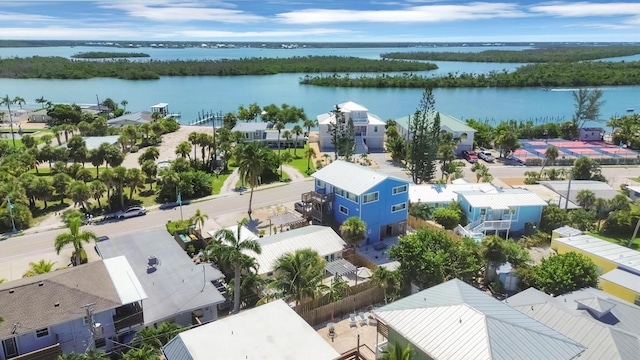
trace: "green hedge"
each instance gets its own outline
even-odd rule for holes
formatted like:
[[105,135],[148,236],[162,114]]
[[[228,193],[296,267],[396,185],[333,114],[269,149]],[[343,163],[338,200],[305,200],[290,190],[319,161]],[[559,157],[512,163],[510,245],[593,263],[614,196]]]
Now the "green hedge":
[[175,221],[168,221],[166,224],[166,228],[169,233],[173,236],[175,233],[180,231],[185,232],[187,231],[190,225],[190,221],[188,220],[177,220]]

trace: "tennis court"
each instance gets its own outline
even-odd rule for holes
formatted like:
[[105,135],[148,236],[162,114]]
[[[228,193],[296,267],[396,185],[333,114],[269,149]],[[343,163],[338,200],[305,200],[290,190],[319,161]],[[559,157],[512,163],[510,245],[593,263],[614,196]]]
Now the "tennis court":
[[558,148],[559,158],[564,159],[574,159],[583,156],[589,157],[595,159],[602,159],[608,163],[615,162],[616,160],[629,159],[640,159],[640,153],[626,148],[600,141],[589,142],[583,141],[571,141],[560,139],[552,139],[547,141],[535,140],[520,140],[521,147],[512,153],[513,156],[525,164],[528,159],[544,159],[548,147],[552,145]]

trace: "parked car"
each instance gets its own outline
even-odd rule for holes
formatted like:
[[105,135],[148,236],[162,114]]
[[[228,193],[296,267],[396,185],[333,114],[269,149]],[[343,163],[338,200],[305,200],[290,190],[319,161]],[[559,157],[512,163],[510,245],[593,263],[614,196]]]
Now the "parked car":
[[130,207],[124,211],[121,211],[116,214],[117,219],[123,219],[132,217],[141,216],[146,214],[146,208],[141,206],[132,206],[134,207]]
[[463,155],[466,160],[470,163],[476,163],[478,160],[478,158],[477,154],[473,151],[463,151]]
[[490,163],[494,162],[495,159],[491,153],[492,152],[486,151],[481,151],[478,153],[478,157],[483,160]]
[[98,237],[96,241],[99,242],[105,241],[109,240],[109,237],[107,236],[102,236]]
[[302,214],[307,214],[312,211],[311,204],[307,204],[305,207],[305,204],[301,202],[296,202],[294,205],[294,210]]

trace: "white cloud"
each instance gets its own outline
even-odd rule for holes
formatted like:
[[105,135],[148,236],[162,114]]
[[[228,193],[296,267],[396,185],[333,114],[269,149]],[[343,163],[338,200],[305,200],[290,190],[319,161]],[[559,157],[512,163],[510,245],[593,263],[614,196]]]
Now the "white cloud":
[[69,40],[85,40],[89,39],[102,40],[137,40],[161,38],[176,37],[176,33],[166,33],[159,29],[152,29],[148,28],[142,31],[138,30],[131,30],[132,26],[126,27],[110,27],[76,28],[56,26],[50,26],[46,27],[14,27],[12,28],[2,27],[2,36],[6,39],[23,39],[46,40],[58,40],[62,39]]
[[13,22],[17,21],[22,22],[33,22],[52,21],[61,20],[54,17],[42,15],[30,14],[12,12],[8,12],[0,11],[0,22],[7,22],[11,21]]
[[169,3],[155,2],[151,4],[139,2],[112,2],[100,4],[101,8],[115,9],[125,11],[128,16],[162,22],[212,21],[226,23],[245,23],[263,21],[263,17],[245,12],[241,10],[229,9],[230,4],[215,3],[216,7],[207,7],[205,4],[196,2]]
[[252,31],[240,32],[209,30],[182,30],[178,32],[182,35],[181,36],[198,39],[219,38],[225,39],[232,38],[285,38],[309,36],[315,36],[352,33],[351,31],[342,29],[312,28],[314,29],[304,29],[298,30],[294,29],[288,30]]
[[635,2],[623,3],[625,2],[609,3],[601,3],[579,2],[570,3],[562,2],[546,3],[532,6],[528,9],[533,12],[540,13],[548,15],[564,17],[591,17],[614,16],[640,16],[640,3]]
[[361,22],[384,23],[396,23],[439,22],[501,18],[513,18],[529,16],[519,8],[517,4],[503,3],[474,2],[474,3],[450,5],[432,5],[416,6],[393,10],[361,10],[335,9],[306,9],[276,14],[276,19],[280,22],[290,24],[344,23],[345,24]]

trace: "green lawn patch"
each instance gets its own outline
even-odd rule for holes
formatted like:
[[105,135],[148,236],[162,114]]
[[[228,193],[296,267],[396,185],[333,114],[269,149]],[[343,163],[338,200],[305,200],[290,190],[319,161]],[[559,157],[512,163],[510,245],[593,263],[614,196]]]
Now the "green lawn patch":
[[638,178],[632,178],[633,181],[640,183],[640,177],[636,177]]
[[[21,139],[15,139],[15,144],[16,148],[20,148],[24,147],[24,144],[23,144]],[[3,138],[4,139],[0,139],[0,141],[8,143],[10,147],[13,147],[13,141],[10,137],[9,139]]]
[[219,194],[222,187],[227,178],[230,176],[230,172],[226,174],[220,174],[217,178],[215,177],[213,178],[212,185],[212,191],[213,195]]
[[[304,177],[308,177],[307,171],[307,167],[308,159],[304,156],[305,152],[308,148],[308,145],[305,145],[304,149],[299,148],[295,151],[297,155],[292,162],[287,164],[297,169]],[[315,158],[312,158],[310,163],[311,171],[315,171]],[[288,149],[284,149],[281,151],[287,151],[294,155],[294,149],[290,148]]]
[[638,250],[640,249],[640,237],[636,237],[632,243],[631,242],[631,246],[629,246],[629,241],[628,237],[627,239],[611,237],[604,235],[592,232],[588,234],[591,235],[600,239],[626,247],[630,247],[631,249]]

